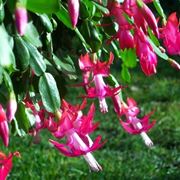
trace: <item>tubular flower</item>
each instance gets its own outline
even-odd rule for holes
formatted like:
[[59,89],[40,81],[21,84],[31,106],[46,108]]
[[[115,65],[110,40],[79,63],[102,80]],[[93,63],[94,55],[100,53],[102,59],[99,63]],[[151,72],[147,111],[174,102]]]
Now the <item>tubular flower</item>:
[[2,139],[5,146],[8,146],[9,142],[9,129],[7,120],[6,115],[2,106],[0,104],[0,135]]
[[84,107],[86,102],[85,101],[79,106],[73,106],[69,104],[65,101],[63,100],[61,112],[62,114],[60,121],[59,119],[59,124],[58,128],[56,132],[52,133],[56,138],[60,138],[66,137],[67,141],[66,144],[62,144],[56,141],[50,139],[49,141],[62,153],[67,156],[71,157],[83,155],[83,156],[90,166],[92,170],[97,171],[102,170],[101,166],[100,166],[91,153],[93,151],[99,148],[104,144],[100,143],[101,139],[101,135],[97,137],[94,142],[90,139],[89,134],[91,133],[97,128],[98,124],[94,124],[92,123],[94,115],[95,108],[96,107],[92,104],[88,113],[87,116],[84,116],[81,111]]
[[73,28],[75,28],[78,21],[79,13],[79,0],[68,0],[68,10],[70,15],[71,21]]
[[163,41],[163,43],[166,48],[168,53],[172,55],[180,55],[180,38],[179,23],[176,14],[176,12],[172,13],[168,18],[167,23],[161,30],[161,37]]
[[136,32],[135,36],[136,42],[136,54],[137,54],[139,58],[142,71],[146,74],[144,75],[150,76],[156,73],[157,59],[157,57],[153,50],[153,49],[147,40],[146,36],[145,35],[141,29],[138,29]]
[[14,156],[20,157],[20,156],[19,152],[10,153],[7,157],[3,152],[0,152],[0,179],[2,180],[6,180],[6,178],[11,170],[13,165],[12,162],[13,155]]
[[21,5],[18,3],[16,5],[15,15],[15,19],[17,30],[20,36],[23,36],[25,33],[28,21],[28,16],[26,8]]
[[126,131],[131,134],[140,134],[144,141],[147,146],[149,147],[153,146],[153,143],[146,133],[148,131],[154,126],[155,122],[155,120],[151,123],[149,123],[149,120],[151,113],[147,115],[146,115],[141,119],[140,119],[136,116],[138,115],[140,111],[138,107],[137,106],[136,102],[132,98],[128,98],[127,100],[127,104],[124,104],[123,112],[126,118],[126,122],[125,122],[121,120],[120,122],[125,131]]
[[[98,60],[95,62],[93,62],[88,54],[85,55],[80,57],[79,62],[79,66],[80,68],[83,72],[83,74],[89,72],[92,74],[92,80],[87,83],[87,79],[83,79],[87,95],[85,95],[82,97],[93,98],[98,97],[99,101],[100,108],[101,112],[105,113],[108,112],[108,108],[105,97],[110,97],[118,93],[118,92],[122,87],[120,86],[116,88],[111,88],[107,85],[105,83],[103,79],[103,77],[105,77],[109,75],[109,70],[110,66],[112,63],[114,58],[112,53],[110,53],[110,57],[108,61],[106,62],[102,62]],[[93,82],[95,86],[95,87],[90,86],[90,85]]]

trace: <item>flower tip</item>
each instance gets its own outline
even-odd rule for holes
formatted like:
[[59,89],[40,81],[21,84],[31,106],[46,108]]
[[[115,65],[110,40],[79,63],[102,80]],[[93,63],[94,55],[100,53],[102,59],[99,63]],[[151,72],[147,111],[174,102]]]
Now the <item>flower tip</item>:
[[149,137],[145,132],[143,132],[140,134],[145,143],[147,147],[152,148],[154,144],[153,143],[151,139]]
[[86,160],[90,167],[92,171],[96,172],[101,171],[102,171],[102,168],[96,160],[91,153],[86,153],[88,154],[84,155],[85,160]]
[[101,166],[97,163],[96,166],[90,166],[91,170],[95,172],[98,172],[103,170]]
[[152,141],[145,141],[146,146],[150,148],[152,148],[154,144],[153,143]]

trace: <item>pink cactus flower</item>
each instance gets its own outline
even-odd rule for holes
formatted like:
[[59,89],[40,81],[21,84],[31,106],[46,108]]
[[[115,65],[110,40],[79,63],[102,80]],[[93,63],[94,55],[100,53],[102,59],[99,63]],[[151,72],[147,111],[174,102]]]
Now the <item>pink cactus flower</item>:
[[2,180],[6,180],[6,179],[12,168],[13,164],[12,165],[12,160],[13,156],[15,156],[20,157],[20,153],[18,152],[11,153],[7,156],[2,152],[0,152],[0,179]]
[[147,146],[149,147],[153,146],[153,143],[146,133],[147,132],[154,126],[155,122],[155,120],[150,123],[149,122],[150,115],[153,113],[151,113],[149,114],[144,116],[142,119],[140,119],[136,116],[138,115],[140,111],[134,99],[130,98],[127,99],[127,104],[124,104],[124,106],[123,113],[124,113],[126,118],[126,122],[125,122],[121,120],[120,122],[125,131],[126,131],[131,134],[140,134],[144,141]]
[[136,44],[136,54],[137,54],[139,58],[142,71],[146,74],[144,75],[150,76],[156,73],[157,59],[157,57],[152,47],[149,43],[145,35],[141,29],[138,29],[135,34]]
[[5,146],[7,147],[9,143],[9,129],[7,120],[6,115],[2,106],[0,104],[0,135],[2,139]]
[[75,28],[77,24],[79,15],[79,0],[68,0],[68,10],[70,15],[71,21],[73,28]]
[[101,139],[101,135],[97,137],[94,142],[90,139],[89,134],[93,132],[97,127],[98,124],[94,124],[92,123],[94,115],[95,108],[96,107],[92,104],[88,113],[86,117],[83,115],[81,110],[85,105],[85,101],[79,106],[73,106],[63,100],[62,109],[62,114],[57,131],[52,134],[57,138],[61,138],[66,137],[67,140],[66,144],[62,144],[56,141],[50,139],[49,141],[62,153],[67,156],[71,156],[70,157],[83,155],[83,156],[90,166],[92,170],[97,171],[102,170],[101,166],[100,166],[91,153],[93,151],[99,148],[104,144],[100,143]]
[[21,6],[17,3],[17,6],[15,12],[15,19],[17,30],[20,36],[23,36],[25,33],[28,21],[28,16],[26,8]]
[[[87,82],[87,79],[83,80],[86,87],[85,87],[87,95],[81,96],[84,97],[90,98],[94,98],[98,97],[99,100],[100,110],[103,114],[104,113],[108,112],[108,108],[105,97],[109,97],[113,96],[118,93],[118,92],[122,87],[120,86],[116,88],[111,88],[107,85],[105,83],[103,79],[103,77],[107,77],[109,74],[109,70],[111,63],[112,65],[113,59],[114,57],[112,53],[110,53],[110,57],[108,61],[106,62],[102,62],[98,60],[95,62],[93,62],[88,54],[85,55],[80,57],[79,62],[79,66],[83,73],[90,72],[92,73],[92,80]],[[90,86],[93,82],[95,86],[95,87]]]
[[13,119],[15,115],[17,108],[17,103],[14,92],[11,92],[10,94],[10,98],[8,103],[7,106],[6,115],[8,122],[11,122]]
[[161,30],[160,28],[161,33],[161,37],[163,41],[163,43],[165,47],[166,48],[168,53],[171,55],[180,55],[180,34],[179,27],[180,21],[179,23],[176,15],[176,12],[172,13],[168,18],[167,23]]

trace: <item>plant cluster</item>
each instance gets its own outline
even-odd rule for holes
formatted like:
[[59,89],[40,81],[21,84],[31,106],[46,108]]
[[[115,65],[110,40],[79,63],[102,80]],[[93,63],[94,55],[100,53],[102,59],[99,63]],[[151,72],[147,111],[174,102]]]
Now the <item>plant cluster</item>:
[[[70,157],[79,156],[83,156],[93,171],[99,171],[103,169],[91,153],[103,146],[106,142],[100,135],[93,141],[89,135],[95,131],[99,124],[93,122],[95,115],[95,107],[94,103],[91,104],[87,113],[84,113],[84,109],[87,105],[88,99],[98,99],[100,112],[107,116],[108,114],[108,104],[105,98],[109,97],[112,101],[117,118],[124,130],[130,134],[139,134],[142,138],[148,147],[152,147],[153,143],[147,133],[155,124],[155,120],[150,122],[150,117],[152,112],[140,118],[140,109],[135,100],[131,97],[125,98],[123,92],[128,87],[119,83],[123,81],[130,82],[131,78],[130,69],[136,68],[139,64],[145,76],[151,76],[157,74],[157,69],[158,61],[161,60],[169,64],[177,70],[180,70],[180,65],[175,59],[180,53],[180,40],[179,21],[175,11],[167,17],[166,16],[158,0],[123,0],[119,1],[115,0],[39,0],[0,0],[0,134],[3,144],[8,148],[10,134],[22,137],[28,135],[32,136],[37,140],[41,131],[45,129],[50,132],[51,136],[49,143],[63,154]],[[82,103],[74,105],[66,101],[64,90],[66,79],[69,79],[72,88],[84,88],[85,95],[81,95]],[[2,152],[0,152],[0,179],[5,180],[12,167],[12,156],[20,157],[20,152],[11,153],[7,156]],[[116,63],[121,72],[121,80],[113,75],[111,69],[112,63]],[[79,78],[82,73],[82,82],[78,84],[75,80]]]

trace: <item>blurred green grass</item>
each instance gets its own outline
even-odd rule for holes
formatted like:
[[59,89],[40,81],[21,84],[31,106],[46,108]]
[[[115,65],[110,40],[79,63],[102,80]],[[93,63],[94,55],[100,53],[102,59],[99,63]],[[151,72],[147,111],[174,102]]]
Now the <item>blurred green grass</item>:
[[[180,92],[180,77],[175,70],[164,71],[163,67],[159,70],[161,75],[159,75],[147,78],[139,71],[133,72],[132,82],[127,89],[126,87],[124,94],[137,100],[143,115],[153,110],[155,111],[151,118],[158,120],[155,126],[148,134],[153,141],[155,145],[152,149],[148,149],[144,144],[140,136],[133,136],[128,134],[122,129],[114,112],[111,100],[108,100],[109,108],[108,114],[104,115],[98,112],[98,104],[96,100],[96,108],[95,121],[99,121],[101,123],[99,127],[91,137],[101,134],[103,138],[108,140],[106,144],[99,150],[93,153],[98,162],[102,165],[104,171],[96,173],[91,171],[82,157],[78,158],[69,158],[62,155],[48,143],[49,133],[45,131],[41,133],[42,142],[39,144],[33,144],[31,136],[22,138],[18,137],[11,137],[10,147],[11,151],[20,151],[22,158],[14,158],[14,167],[8,179],[16,180],[54,180],[63,179],[67,180],[72,179],[100,179],[139,179],[168,180],[180,178],[180,173],[179,169],[180,165]],[[68,101],[74,104],[82,100],[75,98],[83,92],[78,89],[68,88],[69,94],[66,98]],[[114,71],[118,75],[119,72]]]

